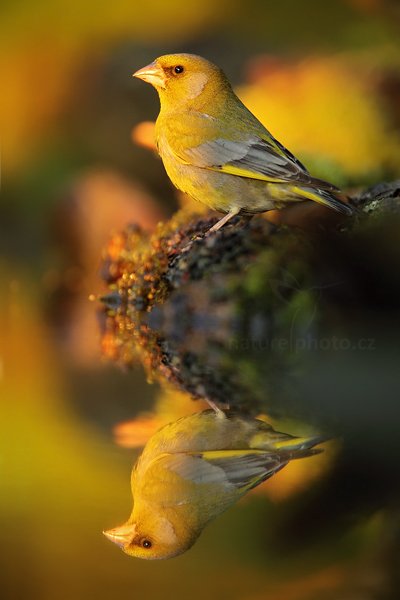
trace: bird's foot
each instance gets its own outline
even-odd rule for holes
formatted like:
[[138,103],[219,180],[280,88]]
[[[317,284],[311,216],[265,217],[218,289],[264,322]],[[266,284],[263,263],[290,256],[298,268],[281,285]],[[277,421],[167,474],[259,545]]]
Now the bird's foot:
[[220,404],[220,406],[211,400],[207,398],[206,399],[206,400],[210,407],[214,410],[218,417],[225,418],[225,414],[223,410],[223,409],[228,410],[229,408],[229,404],[224,403]]
[[188,252],[196,241],[199,241],[205,238],[206,237],[208,232],[204,233],[206,234],[197,235],[190,239],[190,240],[180,251],[181,253],[185,253]]

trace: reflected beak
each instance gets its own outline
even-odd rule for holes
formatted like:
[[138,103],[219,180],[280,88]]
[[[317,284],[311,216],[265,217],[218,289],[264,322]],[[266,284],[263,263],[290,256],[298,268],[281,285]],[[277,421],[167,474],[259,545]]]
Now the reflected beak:
[[142,68],[135,72],[132,76],[143,80],[144,81],[149,83],[155,87],[165,88],[166,80],[165,74],[161,67],[157,65],[156,60],[150,64]]
[[108,539],[116,544],[122,548],[126,547],[132,540],[135,534],[135,524],[127,524],[102,532]]

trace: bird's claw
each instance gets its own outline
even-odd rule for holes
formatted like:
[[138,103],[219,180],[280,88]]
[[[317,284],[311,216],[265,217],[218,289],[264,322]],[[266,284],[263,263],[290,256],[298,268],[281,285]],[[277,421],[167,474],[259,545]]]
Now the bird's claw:
[[206,234],[202,234],[204,235],[197,235],[190,239],[190,241],[182,248],[180,252],[183,253],[188,252],[195,242],[204,239],[206,236]]

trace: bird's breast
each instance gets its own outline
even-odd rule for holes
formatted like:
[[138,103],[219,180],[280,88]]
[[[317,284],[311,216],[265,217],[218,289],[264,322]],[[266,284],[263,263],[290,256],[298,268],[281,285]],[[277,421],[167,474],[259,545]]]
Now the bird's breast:
[[190,168],[182,162],[178,160],[165,136],[162,135],[157,138],[157,145],[158,151],[163,163],[168,176],[175,187],[184,192],[187,192],[187,188],[188,178],[190,178]]

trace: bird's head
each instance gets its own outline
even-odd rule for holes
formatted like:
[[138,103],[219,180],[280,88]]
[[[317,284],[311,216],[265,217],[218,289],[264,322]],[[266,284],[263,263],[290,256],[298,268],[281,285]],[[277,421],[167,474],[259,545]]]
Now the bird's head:
[[185,54],[162,55],[150,64],[135,72],[133,76],[150,83],[159,93],[161,104],[176,107],[184,105],[196,104],[200,98],[202,102],[211,100],[222,91],[231,89],[229,82],[221,69],[207,60],[197,55]]
[[169,519],[156,513],[151,514],[147,513],[145,518],[142,517],[135,520],[131,517],[124,525],[103,532],[105,536],[120,547],[127,554],[134,557],[150,560],[164,559],[171,558],[183,553],[190,548],[198,536],[198,533],[193,533],[191,529],[187,528],[182,528],[182,521],[177,526],[171,523]]

